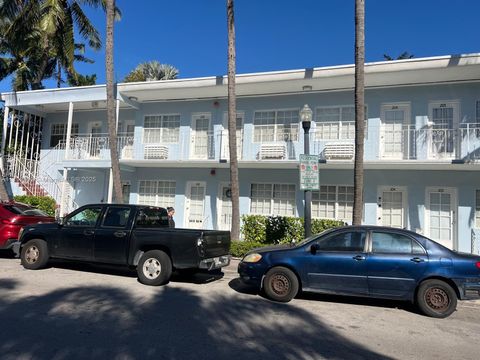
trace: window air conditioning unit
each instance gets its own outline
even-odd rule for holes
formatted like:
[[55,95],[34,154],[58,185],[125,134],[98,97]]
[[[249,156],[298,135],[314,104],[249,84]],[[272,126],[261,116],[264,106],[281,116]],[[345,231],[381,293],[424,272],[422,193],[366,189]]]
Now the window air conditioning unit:
[[355,151],[355,147],[354,143],[350,142],[330,142],[325,144],[324,153],[325,159],[338,160],[349,160],[353,159]]
[[260,160],[279,159],[285,159],[287,154],[287,152],[286,145],[282,144],[262,144],[260,148],[259,154],[259,158]]
[[168,159],[168,147],[164,145],[145,145],[144,152],[144,159]]

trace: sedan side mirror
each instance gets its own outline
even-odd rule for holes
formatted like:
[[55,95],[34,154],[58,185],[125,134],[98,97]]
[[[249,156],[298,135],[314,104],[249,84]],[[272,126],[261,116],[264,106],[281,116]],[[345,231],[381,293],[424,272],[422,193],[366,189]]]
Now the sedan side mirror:
[[312,255],[315,255],[318,250],[320,250],[320,246],[316,243],[315,243],[313,244],[312,244],[310,248],[310,253],[311,251]]
[[58,219],[58,223],[60,226],[64,226],[65,224],[65,217],[61,217]]

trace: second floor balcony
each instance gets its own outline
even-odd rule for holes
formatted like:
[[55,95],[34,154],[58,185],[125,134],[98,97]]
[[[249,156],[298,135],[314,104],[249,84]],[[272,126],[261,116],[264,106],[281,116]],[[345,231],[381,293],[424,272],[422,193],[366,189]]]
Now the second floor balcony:
[[[462,124],[459,128],[453,129],[434,126],[428,126],[419,129],[412,126],[401,126],[397,128],[381,126],[370,126],[365,128],[365,161],[396,161],[407,160],[430,161],[445,161],[460,160],[466,162],[480,160],[480,126],[473,124]],[[228,131],[222,128],[209,131],[184,131],[177,134],[176,142],[148,131],[136,137],[131,134],[117,134],[117,149],[120,160],[131,161],[149,160],[154,161],[205,161],[220,162],[229,160]],[[297,161],[304,148],[304,133],[299,125],[279,126],[246,124],[244,128],[237,130],[237,156],[239,161]],[[353,161],[355,128],[354,122],[333,122],[329,123],[315,124],[310,133],[310,154],[317,154],[328,161]],[[57,150],[63,150],[60,160],[110,160],[110,142],[108,134],[79,134],[71,139],[68,151],[65,150],[65,140],[57,146]]]

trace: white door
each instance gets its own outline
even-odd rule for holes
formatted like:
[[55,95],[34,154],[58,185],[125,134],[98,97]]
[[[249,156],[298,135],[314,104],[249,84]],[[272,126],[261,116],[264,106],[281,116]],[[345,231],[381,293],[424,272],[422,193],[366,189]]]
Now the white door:
[[[237,154],[237,158],[239,161],[242,157],[243,145],[243,126],[244,112],[237,112],[236,125]],[[222,140],[221,151],[221,159],[229,160],[230,156],[229,155],[229,149],[228,126],[228,113],[224,113],[223,128],[222,137],[221,142]]]
[[427,236],[447,247],[453,250],[455,242],[456,207],[456,190],[452,188],[427,188],[426,204],[427,208],[426,214]]
[[121,159],[133,159],[133,148],[134,136],[135,124],[133,120],[128,120],[123,122],[119,123],[118,128],[118,140],[117,138],[118,145],[117,145],[120,150],[120,155]]
[[105,143],[107,138],[104,135],[102,138],[102,127],[101,122],[97,121],[89,122],[88,127],[88,133],[89,135],[87,140],[86,138],[87,153],[89,157],[94,158],[98,158],[100,155],[100,150],[105,147]]
[[230,184],[225,183],[220,185],[218,199],[217,203],[218,221],[217,220],[219,230],[230,230],[231,228],[232,211],[231,196],[231,189]]
[[410,123],[410,104],[382,104],[381,119],[381,133],[382,157],[387,158],[402,159],[408,156],[408,146],[409,130],[407,125]]
[[429,104],[430,124],[428,132],[429,148],[429,157],[434,158],[452,158],[455,154],[455,130],[458,126],[459,114],[459,103],[451,101],[452,102],[437,102]]
[[191,150],[191,157],[195,159],[208,159],[210,154],[209,155],[209,150],[211,150],[209,133],[210,125],[210,114],[196,114],[192,116],[192,127]]
[[406,189],[399,187],[380,187],[378,194],[378,212],[377,225],[384,226],[402,228],[406,228]]
[[205,204],[206,182],[187,182],[187,186],[185,208],[185,228],[195,228],[199,229],[203,228],[204,223],[205,219]]

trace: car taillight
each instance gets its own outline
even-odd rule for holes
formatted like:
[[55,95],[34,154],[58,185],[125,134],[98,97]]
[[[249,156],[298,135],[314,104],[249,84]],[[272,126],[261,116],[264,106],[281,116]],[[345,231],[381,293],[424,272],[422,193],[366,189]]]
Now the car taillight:
[[479,269],[480,269],[480,261],[476,262],[475,266]]

